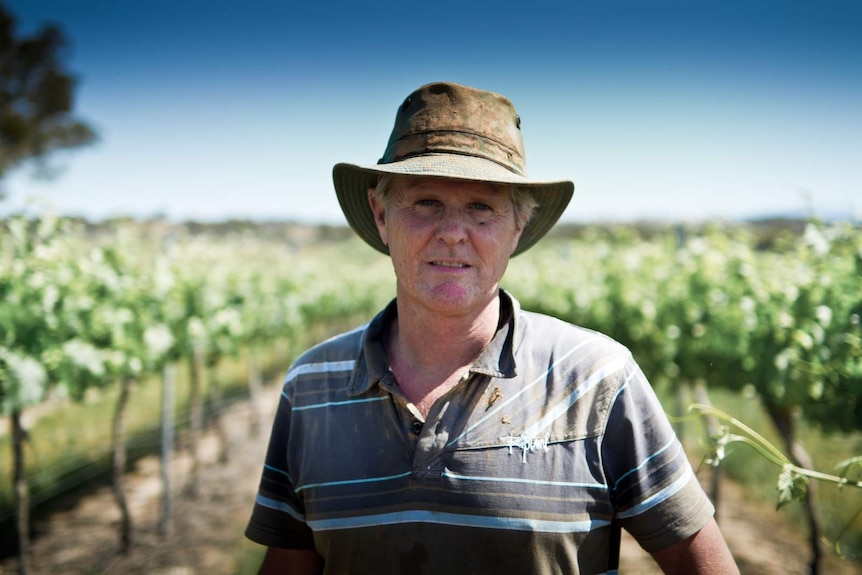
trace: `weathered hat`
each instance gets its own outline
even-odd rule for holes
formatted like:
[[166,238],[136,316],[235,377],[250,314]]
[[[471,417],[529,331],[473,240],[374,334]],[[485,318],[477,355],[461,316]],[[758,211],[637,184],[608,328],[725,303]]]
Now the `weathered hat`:
[[333,180],[339,202],[349,224],[364,241],[382,253],[389,254],[388,248],[381,240],[367,197],[368,188],[375,186],[380,175],[385,173],[511,184],[531,191],[539,205],[523,231],[513,256],[521,253],[533,245],[553,227],[569,203],[574,189],[572,181],[537,181],[528,179],[519,117],[510,101],[499,94],[451,83],[434,83],[423,86],[408,96],[399,108],[387,148],[376,166],[362,166],[344,163],[336,164],[333,169]]

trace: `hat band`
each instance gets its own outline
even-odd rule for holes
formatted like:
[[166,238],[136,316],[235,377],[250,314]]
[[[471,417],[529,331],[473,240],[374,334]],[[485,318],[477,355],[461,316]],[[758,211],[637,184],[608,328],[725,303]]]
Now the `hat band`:
[[398,162],[412,157],[438,153],[466,155],[485,159],[497,163],[512,172],[520,176],[526,177],[526,173],[523,156],[517,151],[501,143],[474,133],[459,131],[442,131],[438,130],[407,135],[390,144],[383,157],[377,163],[384,164]]

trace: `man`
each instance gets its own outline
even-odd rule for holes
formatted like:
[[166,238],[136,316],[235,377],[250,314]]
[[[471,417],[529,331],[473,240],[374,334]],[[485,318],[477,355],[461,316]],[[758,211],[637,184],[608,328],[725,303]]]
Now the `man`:
[[510,259],[538,241],[560,217],[574,192],[572,182],[536,182],[526,176],[520,121],[509,101],[500,95],[450,83],[438,83],[420,87],[400,106],[388,147],[376,167],[336,164],[333,175],[339,201],[350,225],[372,247],[391,256],[397,279],[397,299],[368,324],[314,347],[298,359],[287,375],[247,536],[269,547],[261,573],[605,573],[615,569],[618,524],[627,529],[668,573],[737,573],[736,566],[714,521],[713,512],[648,383],[626,349],[604,336],[542,315],[526,312],[498,285]]

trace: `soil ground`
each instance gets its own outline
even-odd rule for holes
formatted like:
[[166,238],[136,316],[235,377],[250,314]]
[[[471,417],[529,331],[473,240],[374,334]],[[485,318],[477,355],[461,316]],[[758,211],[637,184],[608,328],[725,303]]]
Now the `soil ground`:
[[[219,462],[221,441],[215,429],[209,430],[201,442],[200,451],[203,466],[196,498],[191,498],[183,489],[190,476],[191,462],[187,454],[178,453],[172,465],[173,519],[171,535],[160,535],[158,525],[162,500],[159,458],[149,457],[139,460],[127,477],[127,490],[135,526],[133,547],[128,554],[121,554],[116,529],[119,516],[110,486],[101,486],[75,498],[74,503],[34,523],[36,537],[32,543],[32,574],[133,575],[154,573],[172,575],[232,575],[240,572],[240,563],[249,561],[249,551],[256,547],[242,538],[242,532],[251,508],[262,463],[272,409],[241,402],[229,407],[221,420],[231,424],[223,427],[228,461]],[[748,500],[739,485],[725,480],[718,515],[723,532],[744,575],[802,575],[807,573],[808,550],[804,534],[793,528],[771,503]],[[649,575],[660,572],[651,559],[631,538],[623,534],[620,574]],[[853,566],[830,556],[822,572],[832,575],[848,575],[862,572],[862,565]],[[17,559],[6,559],[0,565],[0,573],[18,573]],[[263,424],[255,434],[251,424],[255,413],[261,413]],[[272,388],[264,394],[271,398]]]

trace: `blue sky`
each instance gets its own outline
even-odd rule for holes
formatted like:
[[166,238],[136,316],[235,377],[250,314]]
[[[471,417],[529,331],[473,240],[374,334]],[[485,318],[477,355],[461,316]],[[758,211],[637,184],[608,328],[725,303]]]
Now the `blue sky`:
[[34,180],[28,168],[18,169],[2,182],[8,195],[0,212],[45,209],[97,219],[121,215],[216,221],[229,218],[275,219],[343,223],[331,182],[331,167],[340,160],[373,165],[384,149],[397,107],[410,91],[429,81],[452,80],[508,95],[520,113],[531,177],[573,179],[576,193],[563,219],[570,221],[737,218],[788,215],[862,217],[862,3],[855,0],[808,2],[758,0],[623,2],[619,1],[507,2],[307,2],[199,0],[0,0],[18,19],[18,33],[29,33],[48,20],[60,23],[72,43],[67,65],[79,78],[77,113],[96,127],[102,137],[97,145],[53,158],[61,173],[51,181]]

